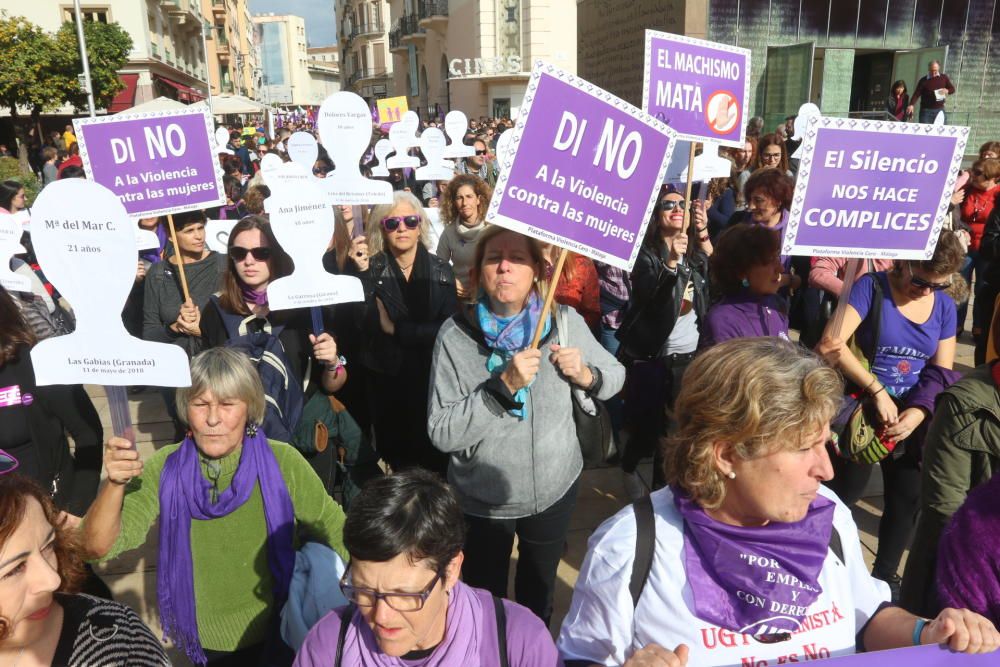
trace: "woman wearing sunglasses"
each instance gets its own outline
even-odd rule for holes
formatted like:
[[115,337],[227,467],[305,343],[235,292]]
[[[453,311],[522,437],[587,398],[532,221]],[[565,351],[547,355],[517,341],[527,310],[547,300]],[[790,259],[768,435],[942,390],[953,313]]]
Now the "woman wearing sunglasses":
[[[890,271],[867,274],[853,284],[840,333],[845,341],[855,334],[859,348],[867,355],[874,349],[869,371],[850,351],[837,354],[832,357],[847,380],[856,387],[855,395],[864,392],[873,398],[880,426],[879,439],[888,446],[895,447],[880,463],[885,492],[885,508],[879,524],[877,552],[872,575],[888,583],[898,600],[900,579],[898,570],[903,552],[909,545],[920,493],[920,442],[910,436],[933,415],[936,396],[959,377],[953,369],[956,345],[956,304],[946,292],[966,254],[954,232],[942,231],[932,258],[925,261],[898,261]],[[839,456],[834,458],[835,479],[828,485],[850,506],[860,499],[875,465],[858,463]],[[854,402],[847,401],[834,423],[837,428],[843,428]],[[879,316],[872,315],[873,298],[879,298],[876,282],[880,288]]]
[[[684,370],[694,356],[709,304],[708,285],[708,258],[711,248],[706,226],[708,222],[702,207],[693,207],[687,234],[683,231],[685,203],[683,194],[672,186],[663,186],[632,274],[632,297],[617,336],[621,344],[617,357],[629,366],[629,380],[626,384],[626,422],[633,426],[621,460],[626,493],[634,499],[649,491],[636,472],[640,459],[652,455],[660,461],[657,444],[668,428],[663,406],[673,404]],[[661,465],[654,464],[652,487],[662,486]]]
[[889,590],[867,573],[857,527],[848,508],[821,485],[834,475],[826,445],[831,437],[829,422],[840,404],[843,385],[838,373],[802,347],[773,336],[723,342],[701,354],[690,366],[675,407],[679,428],[666,442],[665,474],[669,485],[604,522],[592,536],[557,643],[567,667],[602,665],[633,667],[772,665],[900,647],[938,643],[969,654],[996,650],[1000,636],[988,619],[964,609],[945,609],[932,621],[888,605]]
[[96,665],[127,665],[139,667],[162,667],[169,664],[160,642],[130,607],[112,601],[78,593],[85,573],[76,537],[44,489],[29,478],[16,473],[8,474],[16,462],[0,450],[0,664],[21,667],[41,665],[60,667],[88,667]]
[[405,667],[415,665],[434,665],[444,667],[556,667],[560,663],[549,633],[540,620],[524,607],[463,583],[458,577],[462,567],[465,526],[460,506],[452,490],[433,473],[413,468],[370,482],[354,502],[344,525],[344,541],[351,560],[340,586],[350,605],[332,611],[313,627],[296,657],[295,667],[337,667],[360,666]]
[[411,193],[396,191],[392,203],[376,206],[370,214],[367,237],[371,256],[367,270],[360,275],[365,286],[367,306],[363,324],[366,339],[362,360],[369,372],[370,411],[379,455],[395,470],[417,465],[444,475],[448,458],[433,447],[427,435],[427,407],[432,348],[439,328],[458,308],[454,273],[446,261],[430,253],[424,244],[430,223],[419,200]]

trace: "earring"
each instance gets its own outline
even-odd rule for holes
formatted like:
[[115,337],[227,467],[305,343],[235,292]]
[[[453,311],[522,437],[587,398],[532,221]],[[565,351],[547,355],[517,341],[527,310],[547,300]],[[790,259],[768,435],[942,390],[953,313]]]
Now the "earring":
[[743,278],[741,281],[741,284],[743,288],[749,288],[750,284],[747,278]]
[[248,422],[246,426],[245,432],[247,437],[252,438],[256,436],[258,428],[256,424],[252,422]]
[[731,480],[736,478],[736,473],[732,471],[731,471],[726,474],[727,478]]

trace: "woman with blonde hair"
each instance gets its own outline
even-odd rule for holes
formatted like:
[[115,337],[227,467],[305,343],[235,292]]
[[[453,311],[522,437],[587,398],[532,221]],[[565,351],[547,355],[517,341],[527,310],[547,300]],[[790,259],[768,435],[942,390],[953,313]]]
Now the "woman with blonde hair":
[[370,258],[360,276],[365,288],[366,303],[362,326],[364,341],[362,361],[369,372],[368,383],[369,411],[374,426],[376,447],[382,458],[395,470],[417,465],[444,475],[448,459],[433,447],[427,435],[427,390],[431,367],[431,354],[438,329],[457,309],[454,273],[446,261],[430,253],[425,246],[429,221],[420,201],[409,192],[395,191],[392,203],[376,206],[371,212],[366,236]]
[[676,406],[678,430],[665,444],[665,476],[669,486],[607,520],[592,537],[557,644],[567,665],[613,665],[657,667],[684,665],[737,665],[747,661],[776,663],[804,650],[797,658],[808,659],[810,646],[823,648],[822,658],[921,644],[941,643],[954,650],[975,653],[996,650],[1000,636],[989,620],[967,610],[946,609],[930,622],[889,604],[889,589],[867,573],[856,525],[847,507],[822,484],[834,475],[826,446],[831,437],[829,422],[840,404],[843,386],[839,375],[818,357],[792,343],[771,336],[723,342],[701,354],[689,367]]

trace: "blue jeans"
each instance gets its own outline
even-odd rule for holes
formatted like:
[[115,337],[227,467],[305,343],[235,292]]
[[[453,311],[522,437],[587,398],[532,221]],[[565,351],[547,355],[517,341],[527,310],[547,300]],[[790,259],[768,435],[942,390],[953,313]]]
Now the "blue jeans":
[[[923,124],[933,124],[934,121],[939,111],[943,112],[943,109],[925,109],[921,108],[919,115],[919,122]],[[945,114],[945,124],[947,121],[947,114]]]

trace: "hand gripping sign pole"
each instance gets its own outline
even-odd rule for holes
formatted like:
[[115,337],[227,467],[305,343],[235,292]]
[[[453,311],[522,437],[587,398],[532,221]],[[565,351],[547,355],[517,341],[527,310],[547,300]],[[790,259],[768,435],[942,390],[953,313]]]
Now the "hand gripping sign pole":
[[185,303],[190,302],[190,294],[185,272],[183,259],[180,254],[180,251],[177,239],[175,226],[172,218],[172,214],[167,214],[167,222],[171,240],[177,260],[177,268]]

